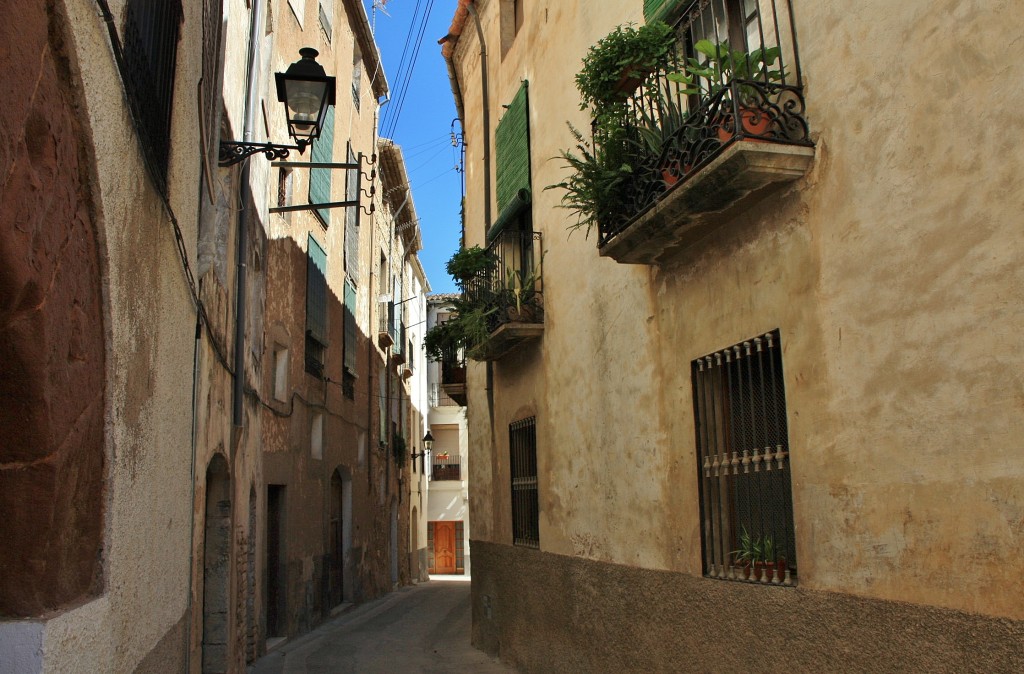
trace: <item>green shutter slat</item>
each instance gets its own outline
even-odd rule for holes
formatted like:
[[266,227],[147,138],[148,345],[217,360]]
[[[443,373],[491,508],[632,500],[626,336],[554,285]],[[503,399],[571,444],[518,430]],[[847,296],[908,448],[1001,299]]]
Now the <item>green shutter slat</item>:
[[356,290],[349,281],[345,282],[345,303],[344,365],[350,372],[355,373],[357,365],[357,336],[356,313]]
[[[331,162],[333,158],[334,120],[335,116],[334,107],[330,106],[326,115],[324,125],[319,138],[313,142],[311,153],[311,162]],[[309,195],[311,204],[331,202],[331,169],[310,169]],[[316,210],[324,224],[329,224],[330,212],[326,209]]]
[[683,4],[684,0],[644,0],[644,17],[648,23],[654,21],[659,20],[669,22],[677,15],[677,10],[681,9]]
[[511,202],[520,189],[530,189],[530,164],[527,81],[521,87],[499,122],[495,134],[496,160],[496,194],[499,213]]
[[327,344],[327,286],[326,282],[327,264],[327,257],[324,250],[313,237],[309,235],[308,240],[306,328],[317,341],[323,344]]

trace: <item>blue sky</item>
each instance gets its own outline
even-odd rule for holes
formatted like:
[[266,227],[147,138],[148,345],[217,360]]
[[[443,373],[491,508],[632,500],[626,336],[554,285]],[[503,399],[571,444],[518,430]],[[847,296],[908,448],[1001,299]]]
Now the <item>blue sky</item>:
[[[423,248],[419,254],[434,293],[457,291],[455,285],[445,271],[445,263],[458,248],[460,232],[460,208],[462,176],[454,169],[462,153],[451,145],[452,122],[457,117],[446,68],[437,40],[447,34],[457,4],[455,0],[387,0],[384,13],[378,9],[374,15],[372,0],[363,0],[375,26],[375,36],[380,49],[392,99],[381,108],[382,134],[393,127],[392,139],[403,148],[423,238]],[[425,14],[427,18],[416,63],[411,58]],[[398,98],[407,73],[411,73],[403,104]],[[410,39],[410,27],[415,19],[416,29]],[[456,120],[454,129],[457,134],[462,131]]]

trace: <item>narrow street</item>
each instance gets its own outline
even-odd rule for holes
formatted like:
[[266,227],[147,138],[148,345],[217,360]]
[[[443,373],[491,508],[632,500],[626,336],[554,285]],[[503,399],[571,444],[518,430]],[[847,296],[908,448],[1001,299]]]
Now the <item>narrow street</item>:
[[435,673],[462,672],[486,673],[515,671],[471,646],[470,583],[465,580],[435,580],[404,588],[351,610],[331,620],[309,634],[286,644],[259,660],[251,671],[256,674],[427,672]]

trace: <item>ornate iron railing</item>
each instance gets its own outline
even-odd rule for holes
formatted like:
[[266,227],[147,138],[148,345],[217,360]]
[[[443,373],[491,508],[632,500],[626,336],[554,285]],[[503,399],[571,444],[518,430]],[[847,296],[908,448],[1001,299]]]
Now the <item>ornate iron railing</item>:
[[489,331],[493,332],[503,325],[510,322],[543,323],[543,287],[541,270],[542,238],[539,232],[515,230],[507,230],[498,234],[487,248],[494,262],[489,272],[467,287],[467,294],[489,310],[487,318]]
[[[688,4],[673,24],[677,45],[657,69],[643,76],[633,91],[623,91],[621,103],[605,111],[593,122],[594,143],[607,166],[630,166],[599,216],[599,245],[603,245],[657,203],[668,192],[703,169],[732,144],[739,140],[812,146],[805,111],[803,87],[791,1],[721,0],[696,0]],[[688,67],[704,70],[704,76],[694,74]]]

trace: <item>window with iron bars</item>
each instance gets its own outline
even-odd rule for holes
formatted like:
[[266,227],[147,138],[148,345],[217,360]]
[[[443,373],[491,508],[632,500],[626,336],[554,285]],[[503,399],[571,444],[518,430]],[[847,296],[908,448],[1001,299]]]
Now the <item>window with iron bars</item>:
[[539,548],[539,509],[536,429],[536,417],[532,417],[509,424],[513,544],[521,546]]
[[124,50],[127,75],[125,83],[130,104],[138,120],[141,144],[144,154],[155,172],[161,190],[165,192],[171,137],[170,130],[176,67],[176,56],[182,12],[180,0],[130,0],[126,8],[124,32]]
[[704,576],[713,578],[781,585],[795,585],[797,570],[786,412],[780,333],[775,330],[695,360],[692,364],[692,373],[697,443]]

